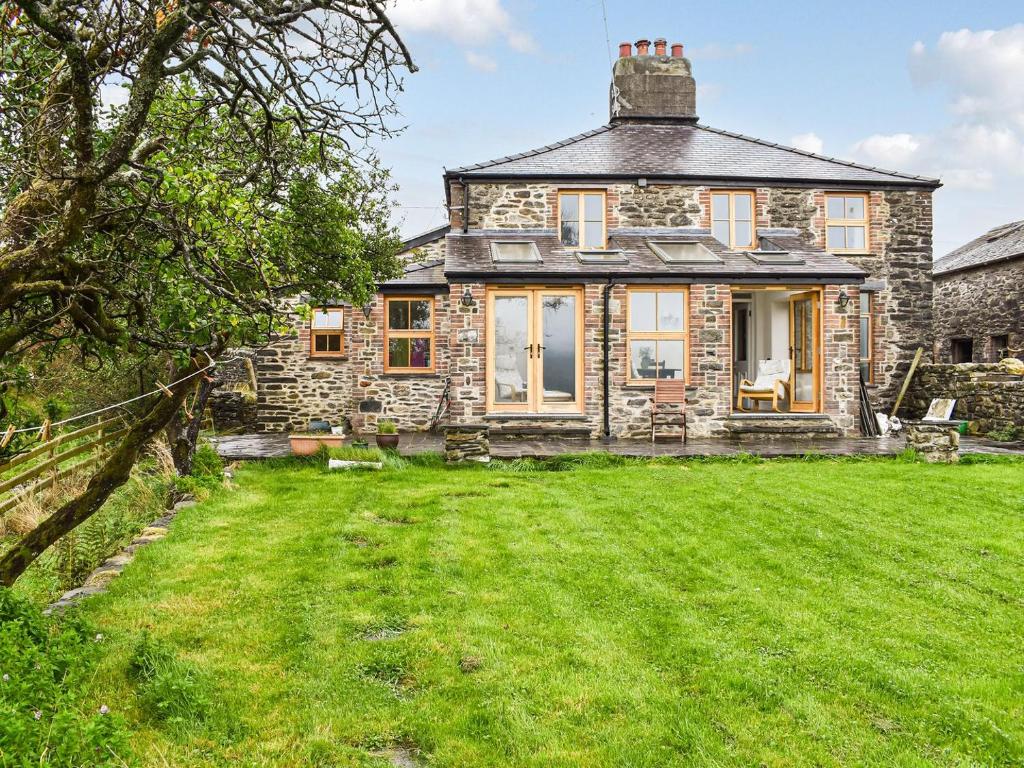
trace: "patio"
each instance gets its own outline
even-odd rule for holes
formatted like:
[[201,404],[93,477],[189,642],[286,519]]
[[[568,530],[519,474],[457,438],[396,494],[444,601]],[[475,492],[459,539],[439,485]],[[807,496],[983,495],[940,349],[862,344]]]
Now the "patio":
[[[602,451],[624,456],[645,457],[664,456],[689,457],[729,456],[747,454],[763,457],[797,457],[810,454],[833,456],[877,456],[898,454],[906,448],[905,437],[877,438],[834,438],[818,439],[777,437],[765,440],[744,442],[727,439],[691,439],[685,445],[677,441],[651,443],[643,440],[618,440],[608,443],[598,440],[555,438],[535,439],[491,439],[491,455],[500,458],[547,458],[563,454]],[[287,434],[274,433],[215,436],[212,441],[221,457],[228,461],[277,458],[291,456]],[[403,456],[443,451],[443,436],[426,433],[403,433],[399,451]],[[1024,454],[1024,443],[1002,443],[964,435],[961,441],[961,453]]]

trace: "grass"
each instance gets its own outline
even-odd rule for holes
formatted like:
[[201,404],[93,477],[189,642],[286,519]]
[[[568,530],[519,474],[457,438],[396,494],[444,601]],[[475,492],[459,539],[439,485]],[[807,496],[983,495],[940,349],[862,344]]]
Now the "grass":
[[314,461],[282,461],[240,468],[235,489],[179,514],[168,538],[143,550],[108,594],[89,600],[84,611],[109,637],[95,693],[130,721],[143,764],[158,766],[387,766],[400,755],[430,766],[1021,765],[1024,750],[1024,463],[1008,461],[941,467],[896,460],[645,462],[584,458],[449,470],[433,458],[370,474],[327,473]]

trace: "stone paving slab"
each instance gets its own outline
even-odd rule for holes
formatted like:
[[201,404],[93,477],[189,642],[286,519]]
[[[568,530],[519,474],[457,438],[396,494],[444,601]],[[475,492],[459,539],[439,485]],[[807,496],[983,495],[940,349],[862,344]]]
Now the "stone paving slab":
[[[620,455],[641,457],[662,456],[692,457],[749,454],[765,457],[803,456],[809,454],[836,456],[889,455],[900,453],[906,446],[905,437],[881,438],[771,438],[742,441],[730,439],[692,439],[685,444],[675,441],[653,443],[641,440],[616,440],[608,443],[598,440],[556,438],[536,439],[491,439],[492,456],[503,458],[546,458],[571,453],[603,451]],[[223,459],[230,461],[285,457],[291,455],[287,434],[248,434],[214,438],[213,442]],[[961,444],[961,453],[979,453],[1013,455],[1024,455],[1024,443],[1002,443],[964,435]],[[404,455],[444,451],[443,436],[424,433],[408,433],[401,436],[400,453]]]

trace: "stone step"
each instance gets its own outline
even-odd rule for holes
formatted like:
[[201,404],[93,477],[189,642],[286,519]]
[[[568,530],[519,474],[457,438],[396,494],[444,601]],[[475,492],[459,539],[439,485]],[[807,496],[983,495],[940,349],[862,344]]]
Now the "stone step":
[[839,436],[839,431],[830,419],[818,417],[805,418],[797,417],[773,416],[760,417],[753,416],[749,417],[730,418],[726,421],[725,427],[730,437],[741,440],[746,439],[761,439],[775,437],[835,438]]
[[506,425],[499,427],[492,427],[490,431],[491,439],[543,438],[548,437],[574,439],[587,439],[591,437],[591,432],[589,428],[581,426],[526,426]]

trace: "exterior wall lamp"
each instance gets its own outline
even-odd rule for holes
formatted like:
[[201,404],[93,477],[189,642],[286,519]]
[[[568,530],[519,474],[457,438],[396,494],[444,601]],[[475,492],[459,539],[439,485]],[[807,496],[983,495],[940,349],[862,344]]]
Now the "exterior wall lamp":
[[463,307],[469,308],[474,307],[476,303],[474,299],[470,288],[466,286],[461,297],[460,302]]
[[837,298],[837,305],[840,309],[845,310],[848,306],[851,300],[849,295],[845,289],[841,288]]
[[373,302],[372,300],[363,305],[361,309],[365,319],[369,320],[371,314],[373,309]]

